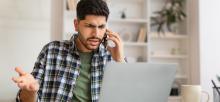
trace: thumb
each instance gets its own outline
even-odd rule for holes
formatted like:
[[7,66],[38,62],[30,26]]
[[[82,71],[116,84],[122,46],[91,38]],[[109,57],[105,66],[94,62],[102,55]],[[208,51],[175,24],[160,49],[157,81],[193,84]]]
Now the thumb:
[[39,84],[36,82],[35,84],[31,84],[30,87],[30,89],[34,91],[38,91],[39,89]]

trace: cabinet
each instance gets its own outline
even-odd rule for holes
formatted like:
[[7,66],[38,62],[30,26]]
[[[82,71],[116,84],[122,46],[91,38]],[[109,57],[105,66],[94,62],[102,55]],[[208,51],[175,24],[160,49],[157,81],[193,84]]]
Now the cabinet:
[[[115,32],[117,32],[121,37],[124,43],[124,52],[126,57],[127,57],[129,62],[151,62],[174,63],[178,63],[179,67],[178,68],[175,82],[179,85],[189,83],[189,79],[190,77],[189,73],[190,69],[190,65],[189,61],[190,55],[189,47],[190,43],[190,35],[187,28],[188,20],[187,18],[181,23],[176,24],[176,32],[168,32],[166,29],[164,34],[158,34],[155,28],[151,26],[151,17],[154,16],[154,12],[161,10],[163,6],[164,7],[166,0],[106,0],[110,10],[110,14],[108,22],[108,28]],[[69,0],[64,0],[63,26],[63,39],[69,39],[71,34],[75,33],[73,26],[73,20],[75,17],[75,12],[73,11],[66,10],[67,2]],[[177,102],[182,98],[178,96],[174,97],[173,96],[169,98],[169,102]],[[187,0],[184,0],[184,10],[187,15]],[[78,0],[72,0],[76,2]]]

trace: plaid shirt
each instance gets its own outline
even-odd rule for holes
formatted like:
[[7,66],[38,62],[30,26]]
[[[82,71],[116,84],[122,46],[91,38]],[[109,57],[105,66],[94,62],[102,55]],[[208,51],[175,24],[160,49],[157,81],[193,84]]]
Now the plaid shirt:
[[[79,68],[81,64],[80,60],[79,53],[74,42],[77,35],[75,35],[69,40],[61,42],[55,41],[48,44],[43,48],[39,55],[34,67],[32,74],[39,82],[40,86],[40,88],[38,92],[38,101],[43,102],[70,102],[72,101],[74,86],[75,88],[76,81],[79,74],[80,73]],[[99,48],[95,51],[93,51],[93,54],[91,66],[91,94],[92,102],[98,102],[99,97],[100,93],[101,84],[103,76],[104,67],[106,63],[112,61],[112,58],[109,52],[105,49],[103,45],[101,44]]]

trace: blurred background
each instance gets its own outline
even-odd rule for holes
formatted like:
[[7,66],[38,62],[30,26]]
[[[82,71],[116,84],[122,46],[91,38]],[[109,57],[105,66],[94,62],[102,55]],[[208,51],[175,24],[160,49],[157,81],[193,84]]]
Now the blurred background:
[[[220,18],[219,7],[220,1],[218,0],[139,0],[106,0],[110,9],[110,15],[108,24],[108,28],[119,33],[125,43],[124,42],[125,53],[128,58],[129,62],[151,62],[174,63],[178,63],[178,70],[173,87],[179,89],[180,85],[185,84],[198,84],[212,96],[212,86],[211,79],[217,82],[216,75],[220,75],[220,32],[219,28]],[[73,25],[73,20],[75,17],[75,7],[78,0],[0,0],[0,102],[15,102],[15,97],[18,90],[17,86],[11,80],[12,76],[18,76],[13,69],[17,66],[22,67],[27,72],[31,72],[38,55],[44,45],[53,40],[65,40],[70,38],[75,33]],[[180,102],[181,98],[179,90],[171,94],[169,98],[169,102]],[[161,12],[169,12],[172,8],[181,14],[175,16],[167,14],[165,16],[161,16]],[[170,23],[170,25],[162,25],[160,23],[164,20],[165,23]],[[157,29],[160,25],[162,26],[162,29]],[[172,19],[162,19],[171,17]],[[177,1],[179,2],[171,3],[173,1]]]
[[31,72],[32,69],[39,52],[44,44],[48,43],[51,39],[50,40],[51,26],[51,0],[0,0],[0,76],[1,74],[0,83],[0,102],[15,102],[15,97],[18,90],[17,86],[11,80],[12,76],[17,76],[14,70],[15,66],[19,66],[23,68],[26,72]]

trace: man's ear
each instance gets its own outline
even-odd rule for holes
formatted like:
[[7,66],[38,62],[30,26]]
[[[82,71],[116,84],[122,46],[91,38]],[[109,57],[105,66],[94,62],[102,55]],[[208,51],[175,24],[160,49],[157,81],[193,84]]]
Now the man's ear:
[[76,19],[74,19],[74,23],[75,31],[79,32],[78,31],[79,21]]

